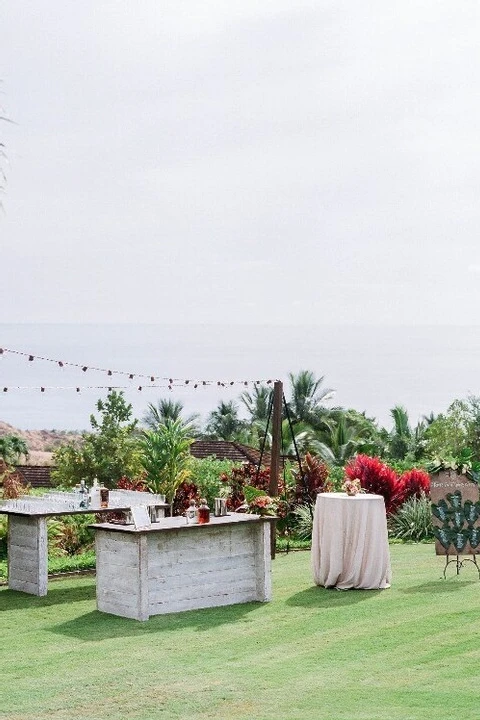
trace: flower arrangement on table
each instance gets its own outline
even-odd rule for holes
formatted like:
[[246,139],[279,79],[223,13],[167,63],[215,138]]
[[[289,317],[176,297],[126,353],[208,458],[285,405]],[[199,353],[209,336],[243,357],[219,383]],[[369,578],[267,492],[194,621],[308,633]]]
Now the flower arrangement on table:
[[342,488],[345,493],[350,496],[354,496],[362,491],[361,482],[359,478],[353,479],[347,479],[343,482]]
[[263,516],[275,516],[277,513],[277,499],[272,498],[264,492],[252,486],[245,486],[244,490],[245,502],[249,505],[245,512],[252,514]]

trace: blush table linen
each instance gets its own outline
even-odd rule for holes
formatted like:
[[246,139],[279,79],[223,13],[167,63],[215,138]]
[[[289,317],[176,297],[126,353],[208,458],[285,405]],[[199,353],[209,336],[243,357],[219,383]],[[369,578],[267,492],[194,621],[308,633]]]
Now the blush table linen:
[[384,498],[379,495],[361,494],[351,497],[344,493],[322,493],[317,496],[313,525],[311,559],[315,584],[327,587],[335,587],[340,590],[354,589],[384,589],[390,587],[391,577],[391,569]]

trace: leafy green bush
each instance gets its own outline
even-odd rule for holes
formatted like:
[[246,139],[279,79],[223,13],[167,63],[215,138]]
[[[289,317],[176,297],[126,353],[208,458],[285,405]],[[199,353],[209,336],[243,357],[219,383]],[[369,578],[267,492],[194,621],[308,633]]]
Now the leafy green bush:
[[206,498],[209,507],[213,510],[215,497],[225,497],[226,484],[221,475],[230,474],[235,464],[228,460],[220,460],[213,457],[203,459],[191,458],[191,481],[197,486],[198,490],[199,496]]
[[53,556],[71,556],[89,551],[93,548],[94,542],[93,532],[88,526],[94,522],[94,515],[88,514],[83,515],[73,515],[49,520],[47,524],[49,553]]
[[86,570],[95,569],[96,560],[94,551],[90,549],[90,551],[74,556],[49,558],[48,567],[49,573],[74,572],[80,570]]
[[404,503],[400,507],[389,519],[389,526],[391,534],[394,538],[410,541],[418,542],[424,540],[428,540],[433,538],[432,514],[430,501],[423,492],[419,498],[412,496]]
[[334,492],[341,492],[343,483],[345,480],[345,472],[343,467],[336,466],[332,466],[328,468],[328,481],[331,485]]

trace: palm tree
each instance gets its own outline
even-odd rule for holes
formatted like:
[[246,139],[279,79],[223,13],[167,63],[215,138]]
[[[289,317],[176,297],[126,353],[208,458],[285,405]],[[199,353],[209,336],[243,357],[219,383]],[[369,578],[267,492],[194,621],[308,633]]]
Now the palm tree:
[[187,425],[192,436],[196,436],[199,432],[197,424],[199,414],[193,414],[185,418],[182,417],[184,407],[182,402],[163,398],[158,400],[156,405],[152,403],[148,403],[148,409],[143,418],[143,422],[150,430],[157,430],[160,425],[164,425],[168,421],[174,421],[181,420],[186,427]]
[[394,422],[394,427],[390,434],[389,447],[389,454],[392,459],[403,460],[412,448],[412,430],[409,423],[408,411],[404,407],[396,405],[390,412]]
[[207,436],[216,439],[221,439],[229,441],[245,441],[247,433],[247,425],[239,416],[239,412],[237,404],[233,400],[228,402],[220,401],[216,409],[211,412],[208,418],[205,430]]
[[268,447],[269,440],[266,438],[267,424],[272,397],[272,390],[270,387],[254,385],[253,393],[246,391],[240,395],[240,400],[246,408],[249,415],[249,421],[248,436],[247,440],[249,444],[255,447],[262,447],[263,443]]
[[264,385],[259,386],[255,385],[252,394],[247,391],[243,392],[240,396],[240,400],[246,408],[250,417],[250,422],[262,422],[266,425],[272,394],[272,389]]
[[317,378],[313,372],[308,370],[302,370],[296,375],[289,373],[289,378],[291,389],[291,395],[289,405],[290,413],[293,423],[303,422],[309,424],[313,428],[317,430],[325,426],[325,422],[328,415],[328,411],[324,405],[325,401],[331,398],[334,394],[334,390],[327,388],[321,388],[324,381],[324,376]]
[[335,426],[329,429],[329,435],[326,442],[317,441],[313,444],[313,448],[323,460],[325,460],[329,465],[343,467],[346,463],[355,453],[363,440],[357,433],[355,427],[347,424],[346,418],[343,414],[339,419]]

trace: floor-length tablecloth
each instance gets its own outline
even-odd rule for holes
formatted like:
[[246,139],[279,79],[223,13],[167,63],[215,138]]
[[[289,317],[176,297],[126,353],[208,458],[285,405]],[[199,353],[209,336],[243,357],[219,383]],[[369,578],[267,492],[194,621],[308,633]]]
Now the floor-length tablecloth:
[[315,583],[327,587],[335,587],[339,589],[382,589],[390,586],[391,572],[385,506],[382,496],[370,494],[360,494],[350,497],[343,493],[322,493],[317,496],[314,518],[312,538],[312,567]]

